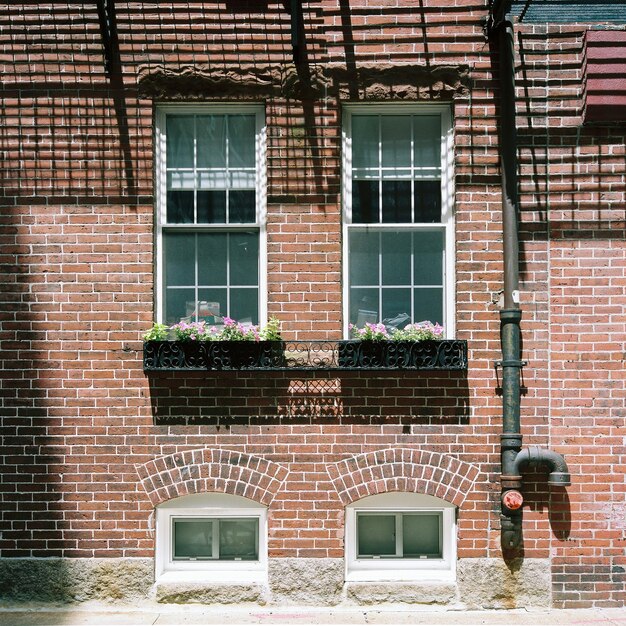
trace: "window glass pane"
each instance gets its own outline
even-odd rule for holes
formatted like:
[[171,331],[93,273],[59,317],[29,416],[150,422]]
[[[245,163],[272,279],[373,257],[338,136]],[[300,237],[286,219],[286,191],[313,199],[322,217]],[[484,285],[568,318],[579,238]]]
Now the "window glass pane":
[[374,223],[379,222],[379,182],[376,180],[354,180],[352,184],[352,223]]
[[220,560],[238,559],[247,560],[258,560],[258,519],[239,519],[237,520],[220,520],[219,529],[219,538]]
[[226,286],[227,282],[227,243],[228,233],[198,233],[198,281],[200,286]]
[[233,115],[228,117],[229,131],[229,168],[251,167],[255,167],[255,116],[251,115]]
[[432,223],[441,222],[441,183],[439,180],[427,181],[421,180],[414,182],[415,208],[415,222],[420,223]]
[[411,285],[411,265],[412,241],[411,232],[395,231],[381,231],[382,264],[382,285]]
[[352,168],[379,168],[379,133],[378,116],[352,116]]
[[226,191],[206,191],[200,190],[197,192],[198,212],[197,223],[226,223]]
[[382,320],[394,318],[401,314],[407,314],[410,319],[411,313],[411,291],[408,287],[403,289],[385,288],[382,291]]
[[195,234],[167,233],[163,235],[165,258],[165,283],[167,287],[178,285],[193,286],[195,282]]
[[193,288],[167,288],[165,296],[165,323],[171,325],[179,322],[184,319],[188,321],[193,321],[193,315],[195,308],[195,292]]
[[229,223],[253,223],[256,221],[255,190],[231,190],[229,193]]
[[255,179],[256,175],[255,170],[249,169],[247,170],[237,170],[229,172],[229,184],[231,189],[247,189],[251,190],[255,188]]
[[411,116],[381,116],[381,123],[382,151],[382,163],[383,167],[410,167],[411,163]]
[[181,190],[184,189],[193,190],[195,187],[195,176],[193,171],[168,171],[167,176],[167,189]]
[[374,323],[379,321],[379,293],[378,289],[355,288],[350,288],[350,302],[349,323],[355,324],[360,328],[367,322]]
[[242,289],[232,288],[230,294],[230,317],[241,322],[248,322],[254,324],[259,324],[258,303],[258,289],[254,288],[240,288]]
[[384,180],[382,183],[382,196],[383,222],[388,223],[409,223],[412,221],[411,214],[411,181],[392,181]]
[[441,122],[439,114],[430,116],[414,116],[414,127],[415,131],[414,148],[414,163],[415,167],[434,167],[439,169],[441,164]]
[[349,273],[351,286],[368,285],[379,285],[379,233],[375,231],[358,231],[354,230],[349,233]]
[[210,325],[221,324],[222,320],[221,318],[227,314],[227,288],[215,288],[211,289],[203,288],[198,288],[198,296],[199,300],[197,309],[198,317],[198,321],[203,320]]
[[166,164],[168,168],[190,168],[194,167],[194,116],[186,116],[168,115],[166,119]]
[[259,277],[258,263],[259,253],[259,236],[257,232],[230,233],[230,250],[229,254],[230,262],[230,284],[239,286],[244,285],[258,285]]
[[196,120],[197,138],[198,145],[197,154],[198,159],[197,163],[197,167],[226,168],[226,131],[225,116],[221,115],[211,115],[209,116],[197,116]]
[[226,169],[220,170],[202,171],[198,173],[198,188],[203,189],[218,189],[222,190],[227,188],[227,184],[228,178],[226,174]]
[[173,520],[174,546],[173,559],[212,558],[212,553],[213,521],[209,520]]
[[443,324],[443,288],[416,288],[414,294],[414,321],[418,322],[427,320],[436,323]]
[[175,191],[169,190],[167,193],[167,205],[166,216],[167,222],[172,224],[177,223],[193,223],[194,219],[194,191]]
[[377,556],[395,556],[396,552],[396,542],[395,515],[378,515],[358,514],[357,519],[358,557]]
[[413,234],[414,248],[414,281],[416,285],[436,285],[441,286],[443,283],[443,263],[444,233],[441,231],[432,231],[428,232],[416,232]]
[[403,514],[402,518],[403,530],[403,558],[418,558],[422,556],[427,556],[433,558],[442,558],[442,554],[440,542],[440,538],[441,516],[437,514]]

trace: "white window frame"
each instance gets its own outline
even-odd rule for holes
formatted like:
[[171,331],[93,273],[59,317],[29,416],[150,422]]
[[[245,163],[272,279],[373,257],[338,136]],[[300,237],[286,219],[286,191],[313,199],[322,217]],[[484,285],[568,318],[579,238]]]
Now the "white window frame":
[[[426,581],[453,582],[456,578],[456,548],[457,542],[456,509],[454,505],[432,496],[421,494],[397,492],[366,497],[346,507],[345,546],[345,578],[347,582],[358,581]],[[388,558],[358,558],[357,516],[361,513],[386,514],[391,515],[405,513],[435,513],[441,516],[440,534],[442,553],[442,557],[417,559],[392,557]]]
[[[155,311],[156,321],[163,322],[165,317],[165,285],[163,249],[163,231],[196,233],[207,232],[232,232],[257,230],[259,234],[259,277],[258,282],[259,296],[258,307],[260,325],[267,324],[267,245],[266,222],[267,193],[266,162],[266,126],[264,105],[255,104],[208,104],[157,104],[155,112],[155,183],[156,197],[155,244],[156,248],[155,261]],[[256,118],[255,141],[256,167],[255,184],[257,197],[256,206],[256,222],[252,224],[179,224],[167,225],[166,218],[167,213],[166,118],[168,114],[184,115],[229,114],[254,114]]]
[[[344,337],[349,338],[350,285],[349,280],[349,232],[353,229],[365,230],[372,229],[379,231],[387,229],[396,230],[405,228],[409,232],[420,231],[444,230],[444,270],[443,323],[446,338],[453,338],[455,333],[455,260],[454,205],[454,146],[451,108],[447,105],[413,104],[347,104],[343,109],[342,139],[343,167],[342,185],[343,215],[343,301]],[[352,224],[352,154],[351,121],[354,114],[365,115],[440,115],[441,123],[441,191],[442,219],[440,223],[386,223]],[[423,320],[411,320],[417,322]]]
[[[243,497],[218,493],[206,493],[184,496],[173,499],[159,505],[156,510],[155,575],[157,582],[205,581],[210,582],[263,582],[267,580],[267,510],[265,506]],[[220,560],[216,558],[196,560],[184,559],[173,560],[173,520],[181,518],[188,519],[222,519],[253,518],[258,520],[258,560]]]

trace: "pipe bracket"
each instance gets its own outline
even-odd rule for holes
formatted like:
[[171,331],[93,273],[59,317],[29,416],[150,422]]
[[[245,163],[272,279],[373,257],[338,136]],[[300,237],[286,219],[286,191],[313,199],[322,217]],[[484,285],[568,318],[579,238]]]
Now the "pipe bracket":
[[509,359],[507,360],[500,360],[493,362],[496,368],[500,367],[504,368],[505,367],[513,367],[522,368],[528,365],[527,361]]

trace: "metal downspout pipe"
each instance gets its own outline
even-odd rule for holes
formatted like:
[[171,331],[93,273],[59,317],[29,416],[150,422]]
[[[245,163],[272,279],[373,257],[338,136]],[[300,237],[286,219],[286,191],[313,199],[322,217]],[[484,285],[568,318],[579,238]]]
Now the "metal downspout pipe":
[[519,255],[517,198],[517,138],[515,120],[515,81],[513,28],[511,22],[503,21],[497,27],[500,88],[500,146],[502,201],[504,280],[503,307],[500,311],[502,360],[500,364],[502,369],[503,430],[501,437],[501,496],[502,500],[501,523],[501,541],[503,548],[509,550],[517,548],[521,542],[521,522],[522,518],[521,499],[518,499],[520,506],[514,510],[504,504],[507,491],[521,489],[521,476],[514,474],[513,469],[516,457],[521,448],[522,440],[520,422],[520,390],[521,368],[520,324],[522,313],[519,304]]
[[489,37],[496,37],[499,62],[500,101],[500,155],[502,202],[504,276],[503,281],[503,306],[500,311],[502,360],[498,364],[502,369],[502,406],[503,423],[501,439],[501,544],[504,552],[515,551],[522,544],[522,508],[523,498],[520,492],[522,485],[521,467],[526,464],[549,464],[552,468],[549,485],[570,485],[567,466],[562,456],[556,452],[536,447],[522,451],[522,439],[520,421],[520,391],[521,369],[525,364],[521,359],[521,338],[520,323],[522,315],[519,294],[518,182],[517,177],[517,144],[515,98],[514,34],[512,23],[506,18],[511,4],[511,0],[493,0],[488,27]]

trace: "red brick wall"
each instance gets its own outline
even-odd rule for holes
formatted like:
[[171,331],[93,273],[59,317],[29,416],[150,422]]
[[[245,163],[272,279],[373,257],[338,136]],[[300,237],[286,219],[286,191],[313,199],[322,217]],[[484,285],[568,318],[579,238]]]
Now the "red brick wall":
[[[337,69],[339,78],[311,93],[273,85],[251,98],[246,89],[246,76],[287,75],[291,58],[289,18],[282,5],[243,1],[224,4],[163,2],[153,5],[116,2],[123,80],[111,80],[105,73],[96,11],[76,4],[5,3],[0,10],[0,69],[3,75],[0,186],[0,412],[3,430],[0,546],[3,556],[152,556],[149,516],[162,488],[169,497],[205,487],[246,494],[270,505],[270,556],[343,556],[343,511],[351,458],[362,455],[382,474],[350,479],[364,491],[402,485],[420,469],[411,487],[448,498],[460,506],[458,556],[499,558],[499,471],[500,397],[494,362],[499,358],[498,294],[502,287],[500,204],[494,67],[481,26],[487,7],[477,1],[310,2],[303,7],[309,64]],[[153,319],[153,100],[140,78],[196,65],[209,77],[200,88],[178,82],[169,98],[265,100],[268,131],[268,310],[280,318],[289,339],[338,338],[341,332],[340,100],[451,100],[455,135],[457,336],[470,342],[467,373],[297,373],[143,374],[140,336]],[[556,606],[610,605],[624,602],[625,489],[624,396],[626,155],[623,126],[582,126],[583,26],[518,29],[518,113],[522,228],[521,247],[523,359],[522,427],[525,443],[546,445],[566,454],[574,482],[566,491],[549,492],[543,474],[529,475],[525,483],[524,557],[552,557]],[[375,68],[406,63],[414,68],[388,82]],[[443,66],[465,76],[458,85],[447,81]],[[229,74],[226,92],[210,77]]]
[[[545,534],[550,537],[553,577],[553,601],[559,606],[622,605],[625,599],[624,552],[626,526],[624,421],[626,416],[624,362],[626,285],[625,138],[623,125],[587,126],[583,124],[584,28],[577,26],[527,29],[519,38],[520,60],[518,114],[522,171],[524,238],[521,257],[526,291],[531,291],[535,317],[531,333],[525,333],[524,350],[539,381],[525,384],[539,396],[533,416],[525,416],[524,423],[546,438],[552,447],[564,453],[573,476],[572,486],[551,496],[548,505],[541,503],[543,516],[550,522]],[[527,395],[522,406],[530,407]]]
[[585,78],[585,103],[584,116],[586,121],[595,122],[601,122],[605,120],[622,121],[626,115],[626,35],[624,31],[605,30],[587,31],[585,39],[585,62],[584,66]]

